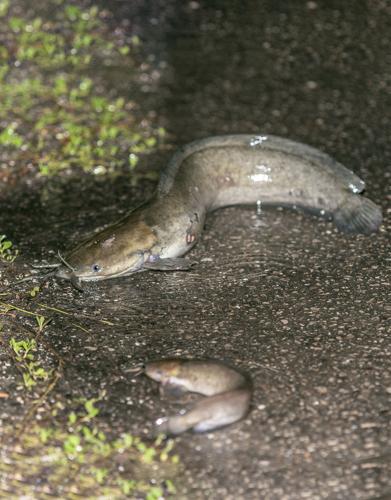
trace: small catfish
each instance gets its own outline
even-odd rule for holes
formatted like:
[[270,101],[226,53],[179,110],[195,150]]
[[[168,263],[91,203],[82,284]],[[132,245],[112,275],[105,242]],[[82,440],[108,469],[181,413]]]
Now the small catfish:
[[221,362],[212,360],[200,360],[166,359],[147,363],[145,367],[145,374],[150,378],[161,384],[164,389],[177,394],[189,391],[207,396],[188,411],[171,417],[158,419],[156,431],[169,435],[177,435],[191,429],[196,432],[210,431],[234,423],[248,414],[252,392],[252,384],[248,377],[231,367]]

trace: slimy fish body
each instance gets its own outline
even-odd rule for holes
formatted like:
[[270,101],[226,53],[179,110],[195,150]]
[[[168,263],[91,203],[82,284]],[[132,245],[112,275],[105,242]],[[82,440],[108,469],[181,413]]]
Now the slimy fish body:
[[364,182],[352,172],[326,154],[307,145],[274,136],[229,135],[213,137],[191,143],[178,151],[172,158],[161,176],[155,197],[116,223],[81,244],[66,256],[67,266],[61,266],[57,271],[58,277],[82,280],[98,280],[124,276],[142,270],[168,270],[189,269],[189,263],[181,257],[189,251],[200,237],[207,213],[225,206],[261,203],[263,207],[269,205],[304,209],[334,221],[335,225],[343,232],[368,234],[377,230],[382,221],[381,208],[361,194],[365,186]]
[[245,416],[249,409],[252,391],[252,385],[248,378],[233,368],[220,362],[209,360],[193,360],[169,359],[148,363],[145,367],[145,374],[150,378],[158,382],[164,387],[172,391],[179,390],[183,393],[187,391],[209,396],[198,402],[195,406],[185,413],[158,420],[157,425],[157,431],[171,435],[176,435],[191,430],[198,432],[206,432],[236,422]]

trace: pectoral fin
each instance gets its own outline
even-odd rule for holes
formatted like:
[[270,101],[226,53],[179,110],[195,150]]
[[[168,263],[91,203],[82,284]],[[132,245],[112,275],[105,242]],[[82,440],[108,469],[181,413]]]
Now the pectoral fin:
[[177,257],[179,258],[166,258],[158,259],[153,262],[145,262],[142,267],[148,270],[159,271],[186,271],[190,270],[195,263],[187,260],[183,258]]

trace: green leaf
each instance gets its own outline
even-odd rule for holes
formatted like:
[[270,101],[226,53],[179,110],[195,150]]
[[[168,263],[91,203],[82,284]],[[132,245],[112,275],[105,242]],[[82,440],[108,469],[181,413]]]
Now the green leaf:
[[81,451],[81,447],[80,445],[81,441],[79,436],[75,434],[73,434],[68,436],[68,437],[64,442],[63,447],[65,452],[70,455],[74,455]]
[[75,424],[77,420],[77,414],[73,411],[71,411],[68,416],[68,424],[71,425]]
[[24,384],[27,389],[29,389],[33,386],[37,384],[36,383],[33,379],[29,373],[25,372],[23,374],[23,378]]
[[160,487],[151,487],[147,494],[146,495],[146,500],[158,500],[164,496],[163,491]]
[[16,32],[20,32],[24,27],[26,23],[25,22],[22,18],[16,17],[11,17],[9,20],[9,25],[12,31]]
[[75,21],[82,16],[81,15],[82,12],[80,8],[76,6],[72,5],[67,5],[64,10],[66,15],[71,21]]
[[92,399],[85,402],[84,406],[87,413],[87,416],[90,420],[99,414],[99,409],[94,406],[94,403],[98,400],[94,399]]

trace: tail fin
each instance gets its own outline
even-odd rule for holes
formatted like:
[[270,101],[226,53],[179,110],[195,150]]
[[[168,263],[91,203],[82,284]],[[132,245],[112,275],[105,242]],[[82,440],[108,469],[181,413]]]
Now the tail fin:
[[368,234],[377,231],[382,221],[382,213],[380,207],[370,200],[360,195],[350,195],[345,201],[334,213],[333,216],[334,221],[339,230],[348,233],[357,233]]

